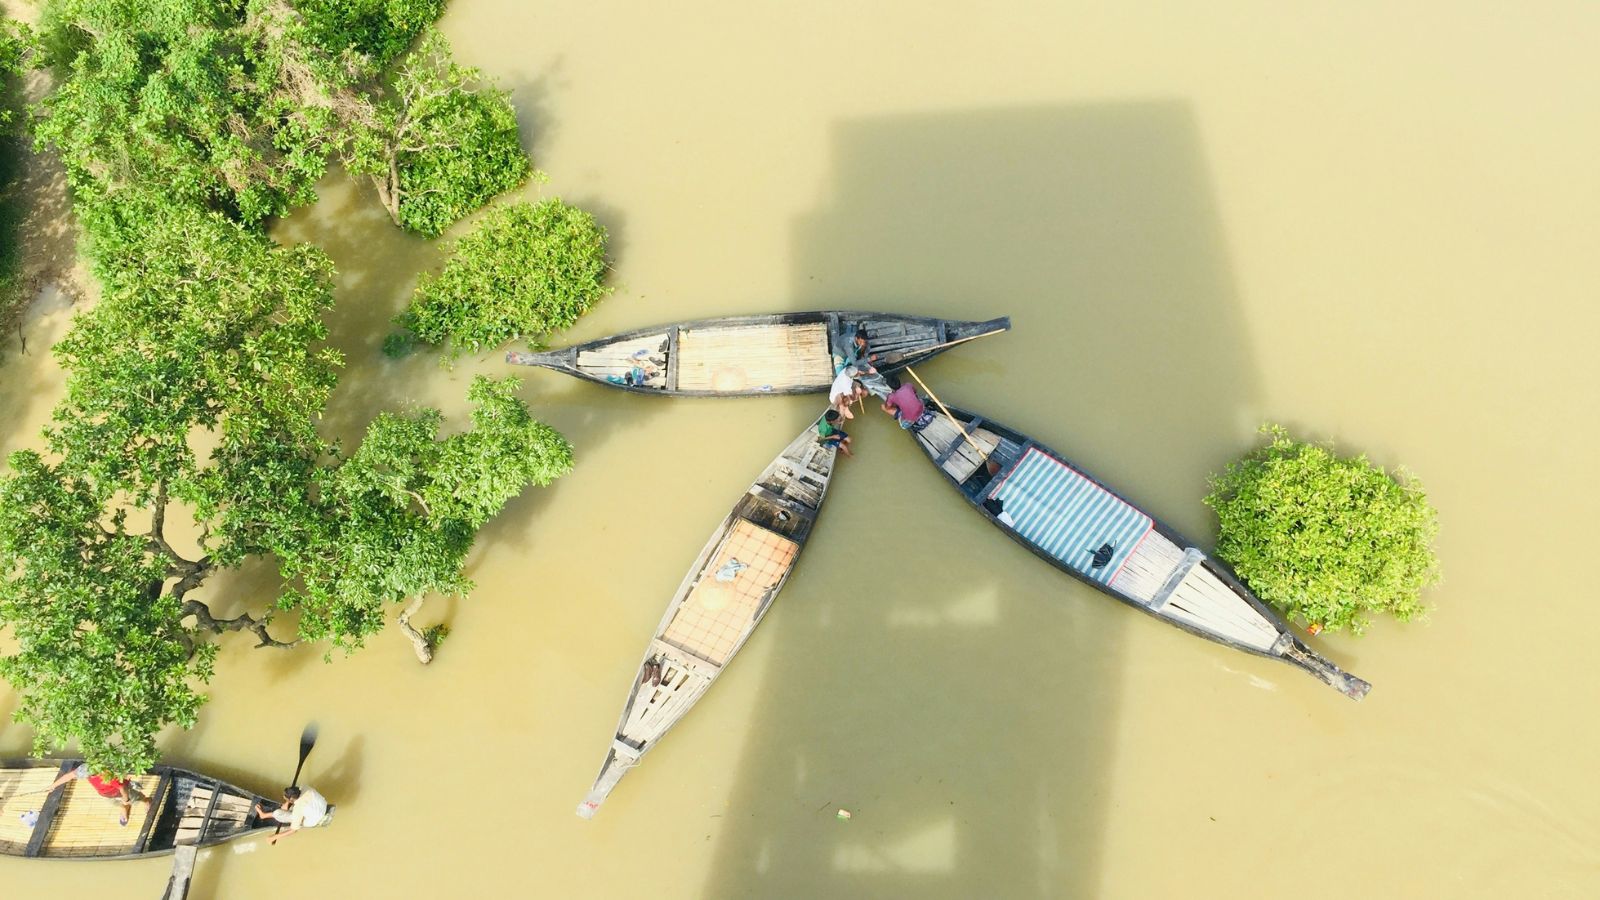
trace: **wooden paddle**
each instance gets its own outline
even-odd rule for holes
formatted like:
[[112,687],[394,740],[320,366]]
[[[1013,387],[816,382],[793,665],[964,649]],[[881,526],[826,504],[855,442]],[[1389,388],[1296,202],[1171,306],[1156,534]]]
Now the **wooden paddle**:
[[[318,735],[318,725],[314,722],[310,722],[304,729],[300,739],[298,762],[291,783],[291,787],[296,787],[305,762],[316,742]],[[282,831],[282,822],[275,827],[274,836]]]
[[941,400],[933,393],[911,367],[907,366],[905,369],[929,397],[938,405],[940,409],[956,426],[962,435],[977,452],[981,461],[987,458],[989,452],[975,441],[967,431],[958,418],[954,416]]

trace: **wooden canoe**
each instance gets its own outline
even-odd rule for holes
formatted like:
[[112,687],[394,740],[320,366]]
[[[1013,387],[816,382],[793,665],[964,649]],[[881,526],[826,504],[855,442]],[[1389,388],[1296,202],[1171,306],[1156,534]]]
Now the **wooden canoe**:
[[578,816],[590,819],[622,778],[699,700],[751,635],[791,573],[823,503],[836,459],[836,450],[819,445],[813,425],[805,430],[766,468],[713,533],[679,587],[647,647],[622,712],[618,726],[594,785],[577,809]]
[[[134,859],[170,854],[179,846],[207,847],[274,828],[275,821],[256,819],[252,808],[258,802],[268,809],[277,809],[279,802],[212,777],[172,766],[157,766],[145,775],[132,779],[152,802],[133,802],[127,827],[118,825],[118,804],[99,795],[87,781],[73,780],[47,793],[48,786],[60,775],[72,771],[80,760],[31,759],[0,762],[0,855],[47,859]],[[30,813],[37,818],[31,826],[23,816]]]
[[835,374],[834,355],[848,346],[858,326],[866,328],[879,371],[890,371],[920,363],[960,343],[1010,329],[1008,317],[979,322],[871,312],[815,311],[699,320],[632,331],[557,350],[537,353],[507,352],[507,363],[551,368],[580,378],[638,393],[677,396],[735,396],[808,393],[828,390]]
[[1051,449],[1022,434],[980,416],[951,406],[948,417],[930,401],[931,422],[915,434],[918,446],[975,508],[1013,539],[1059,569],[1136,608],[1197,635],[1254,654],[1290,662],[1357,701],[1370,691],[1370,683],[1348,674],[1304,645],[1287,623],[1243,585],[1227,567]]

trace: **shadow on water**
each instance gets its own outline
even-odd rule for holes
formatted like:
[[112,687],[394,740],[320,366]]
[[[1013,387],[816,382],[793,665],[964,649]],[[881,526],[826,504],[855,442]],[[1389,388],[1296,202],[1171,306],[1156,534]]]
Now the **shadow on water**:
[[[1075,897],[1096,895],[1115,725],[1121,694],[1124,628],[1162,628],[1042,564],[968,510],[901,433],[870,411],[856,427],[857,453],[824,514],[829,520],[762,630],[771,652],[704,895],[712,897]],[[1240,410],[1255,391],[1223,240],[1193,115],[1185,102],[1145,102],[863,119],[836,126],[833,175],[819,208],[795,228],[796,308],[875,307],[971,318],[1011,314],[1015,330],[942,357],[919,373],[946,401],[968,405],[1052,444],[1184,528],[1202,532],[1204,475],[1238,443]]]

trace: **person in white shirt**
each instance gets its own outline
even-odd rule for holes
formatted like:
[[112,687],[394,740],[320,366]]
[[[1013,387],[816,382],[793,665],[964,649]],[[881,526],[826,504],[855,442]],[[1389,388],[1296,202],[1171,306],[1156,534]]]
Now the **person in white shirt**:
[[255,815],[262,820],[270,819],[289,826],[288,830],[269,839],[269,844],[275,844],[278,839],[289,836],[304,828],[312,828],[323,824],[328,816],[329,807],[325,798],[313,789],[290,786],[284,789],[284,801],[282,805],[269,813],[259,803],[255,807]]

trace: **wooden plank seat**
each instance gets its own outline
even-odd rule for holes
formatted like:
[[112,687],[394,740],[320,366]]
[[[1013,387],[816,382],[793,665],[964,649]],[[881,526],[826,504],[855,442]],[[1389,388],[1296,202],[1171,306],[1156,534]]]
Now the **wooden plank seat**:
[[252,813],[252,799],[224,790],[215,794],[213,786],[201,784],[193,787],[180,815],[176,835],[176,844],[190,844],[212,839],[244,829]]
[[645,373],[644,386],[666,387],[668,364],[668,335],[664,332],[643,337],[621,340],[600,347],[579,351],[574,361],[577,368],[594,376],[607,379],[624,379],[637,367]]
[[971,440],[964,436],[954,421],[941,412],[936,412],[932,421],[916,435],[917,440],[930,450],[935,459],[941,459],[941,468],[959,483],[969,478],[1000,444],[1000,437],[982,428],[967,430]]

